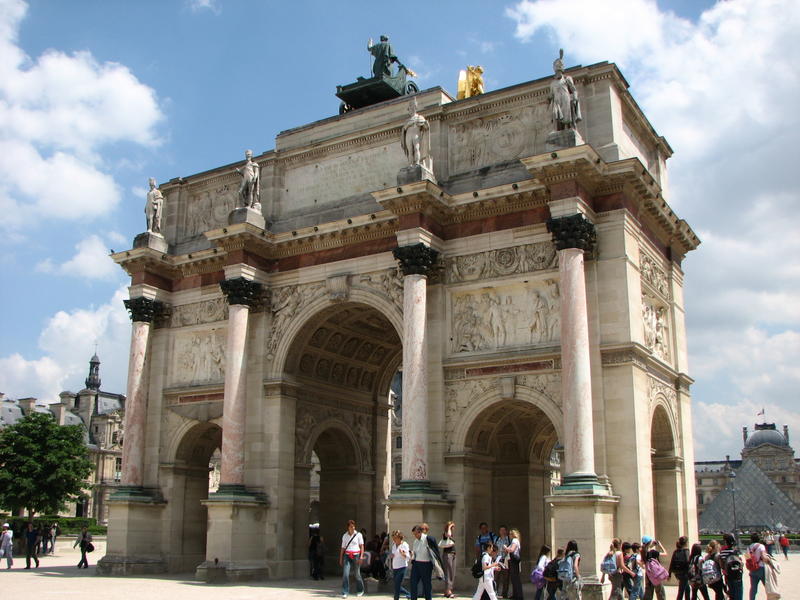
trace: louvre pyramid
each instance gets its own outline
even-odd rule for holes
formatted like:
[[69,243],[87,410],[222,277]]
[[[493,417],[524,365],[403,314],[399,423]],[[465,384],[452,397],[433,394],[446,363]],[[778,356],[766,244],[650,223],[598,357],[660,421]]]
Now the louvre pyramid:
[[[753,461],[748,459],[743,462],[741,467],[736,471],[735,491],[736,526],[740,529],[776,529],[778,525],[793,530],[800,530],[800,509],[769,478]],[[734,527],[733,509],[734,495],[728,486],[707,506],[699,518],[699,529],[716,532],[723,531],[733,531]]]

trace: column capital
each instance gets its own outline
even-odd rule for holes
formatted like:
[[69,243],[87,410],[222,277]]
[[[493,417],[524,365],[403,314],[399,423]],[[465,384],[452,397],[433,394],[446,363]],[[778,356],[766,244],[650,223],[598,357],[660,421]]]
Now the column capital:
[[587,219],[582,214],[578,213],[573,215],[548,219],[546,224],[548,230],[552,235],[557,250],[562,250],[570,248],[575,248],[587,251],[592,251],[596,242],[596,235],[595,226]]
[[130,317],[133,322],[144,322],[151,323],[163,313],[166,308],[165,304],[159,301],[142,296],[124,300],[124,304],[126,308],[130,313]]
[[222,280],[219,284],[222,291],[225,295],[229,305],[245,305],[251,308],[259,302],[262,288],[260,283],[241,277]]
[[399,261],[403,275],[410,275],[415,274],[424,275],[428,275],[440,256],[438,251],[422,243],[396,247],[393,251],[394,258]]

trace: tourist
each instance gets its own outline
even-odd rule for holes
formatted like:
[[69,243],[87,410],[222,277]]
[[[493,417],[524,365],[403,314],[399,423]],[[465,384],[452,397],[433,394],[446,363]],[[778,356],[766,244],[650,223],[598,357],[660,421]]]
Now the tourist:
[[555,558],[546,565],[543,575],[546,583],[545,587],[547,592],[547,600],[555,600],[558,593],[562,588],[562,583],[558,576],[558,568],[560,564],[564,559],[565,552],[563,548],[557,549]]
[[742,580],[744,568],[742,562],[741,557],[735,537],[730,533],[723,534],[723,544],[718,554],[720,571],[724,576],[724,583],[730,600],[742,600],[743,596],[743,584]]
[[432,600],[432,577],[434,565],[434,561],[441,566],[441,561],[436,540],[428,535],[429,527],[427,523],[422,523],[414,528],[414,538],[412,552],[412,567],[410,580],[411,590],[411,599],[416,600],[418,596],[418,586],[421,581],[426,600]]
[[92,535],[88,532],[88,528],[84,526],[81,531],[81,535],[76,540],[73,547],[80,546],[81,558],[77,566],[80,570],[81,567],[88,568],[88,564],[87,553],[92,552],[94,549],[92,542]]
[[311,577],[315,580],[320,580],[324,579],[323,569],[325,548],[324,544],[324,540],[320,533],[319,528],[313,528],[309,541],[308,553],[310,565]]
[[613,538],[609,550],[600,565],[601,571],[601,585],[605,582],[606,575],[608,576],[611,586],[609,600],[623,600],[623,576],[626,568],[624,564],[621,539],[617,538]]
[[453,598],[454,581],[456,568],[456,556],[454,536],[454,529],[455,525],[453,521],[448,521],[445,525],[441,540],[439,542],[445,578],[445,587],[444,598]]
[[0,558],[5,558],[7,563],[7,569],[11,569],[13,565],[13,533],[8,523],[4,523],[2,526],[2,533],[0,533]]
[[779,545],[785,557],[785,560],[788,560],[788,552],[790,545],[790,540],[785,534],[781,534],[779,538]]
[[766,548],[766,552],[771,556],[775,555],[774,554],[775,539],[772,531],[768,530],[764,538],[764,544]]
[[356,524],[354,520],[349,520],[347,524],[347,531],[343,534],[342,539],[339,558],[339,566],[343,569],[342,592],[342,598],[347,598],[349,591],[349,580],[351,571],[354,571],[354,575],[356,579],[357,596],[363,596],[364,592],[364,584],[360,569],[361,558],[364,552],[364,542],[363,533],[356,531]]
[[494,574],[494,581],[499,596],[507,600],[508,596],[509,583],[508,558],[506,548],[511,544],[507,526],[500,526],[498,530],[499,534],[495,540],[495,546],[497,550],[497,560],[504,568]]
[[51,549],[50,554],[54,554],[57,538],[57,537],[61,535],[61,531],[60,527],[57,522],[54,522],[51,527]]
[[537,563],[532,572],[531,578],[537,587],[534,600],[542,600],[543,593],[547,583],[548,583],[543,575],[547,567],[550,562],[549,557],[551,550],[550,546],[546,545],[541,546]]
[[748,548],[748,552],[751,558],[754,569],[750,571],[750,592],[749,596],[750,600],[755,600],[758,590],[758,583],[760,582],[766,586],[765,575],[765,565],[770,563],[770,559],[758,533],[753,533],[751,536],[751,543]]
[[672,555],[668,571],[670,576],[674,575],[678,582],[678,591],[676,600],[690,600],[689,571],[689,560],[688,537],[682,536],[676,541],[676,548]]
[[25,534],[26,548],[26,565],[25,569],[31,569],[31,557],[35,562],[35,568],[39,568],[38,547],[41,540],[40,531],[36,530],[33,523],[28,522]]
[[404,541],[404,535],[398,530],[394,530],[391,535],[392,542],[391,545],[392,569],[394,588],[394,600],[398,600],[401,593],[406,599],[410,598],[410,593],[402,585],[410,555],[410,549],[408,543]]
[[702,566],[704,559],[702,543],[696,543],[692,545],[689,560],[689,583],[692,591],[691,596],[691,600],[697,600],[698,592],[702,595],[704,600],[709,600],[707,588],[702,577]]
[[581,600],[582,580],[580,574],[580,562],[581,556],[578,550],[578,546],[576,540],[570,540],[565,549],[565,556],[559,567],[559,578],[562,582],[562,596],[568,600]]
[[39,534],[41,541],[41,550],[40,554],[44,555],[48,553],[48,549],[52,551],[51,547],[52,543],[52,536],[51,532],[50,527],[45,524],[42,524],[39,529]]
[[[652,600],[654,595],[660,600],[666,600],[666,595],[662,578],[653,583],[652,579],[657,571],[666,571],[660,563],[660,557],[668,555],[660,541],[656,540],[649,536],[643,536],[641,552],[646,573],[644,579],[645,583],[644,600]],[[654,561],[651,565],[650,561]],[[666,579],[668,575],[663,578]]]
[[642,582],[644,571],[641,562],[640,547],[640,543],[633,543],[625,542],[622,544],[623,560],[625,567],[623,574],[623,587],[627,592],[630,600],[637,600],[643,597]]
[[483,571],[483,575],[478,580],[476,591],[473,596],[473,600],[479,600],[485,592],[489,596],[490,600],[497,600],[494,582],[494,577],[495,571],[502,570],[501,562],[497,558],[498,554],[496,546],[493,542],[487,542],[484,550],[481,556],[481,563]]
[[703,573],[703,580],[707,587],[715,592],[715,600],[724,600],[724,582],[722,578],[721,569],[719,569],[719,543],[715,540],[711,540],[707,546],[702,569]]
[[511,529],[509,533],[510,544],[505,548],[508,574],[511,583],[512,589],[511,599],[515,600],[523,600],[523,591],[521,579],[521,537],[518,529]]
[[495,543],[497,536],[489,530],[489,525],[485,522],[481,522],[479,525],[479,533],[476,539],[475,547],[476,553],[476,558],[480,558],[485,550],[486,546],[489,542]]

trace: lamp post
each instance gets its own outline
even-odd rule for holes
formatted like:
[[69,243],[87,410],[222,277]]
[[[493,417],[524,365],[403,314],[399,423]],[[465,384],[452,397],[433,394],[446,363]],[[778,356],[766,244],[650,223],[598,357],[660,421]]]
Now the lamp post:
[[736,542],[738,549],[739,543],[737,528],[736,503],[736,499],[735,492],[736,494],[735,481],[736,475],[735,471],[731,471],[729,478],[730,478],[730,483],[732,495],[733,505],[733,535]]

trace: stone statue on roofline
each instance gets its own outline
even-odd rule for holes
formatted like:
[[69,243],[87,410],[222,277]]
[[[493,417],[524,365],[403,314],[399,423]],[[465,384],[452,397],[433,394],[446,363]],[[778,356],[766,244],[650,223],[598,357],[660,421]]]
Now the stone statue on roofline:
[[401,133],[401,145],[408,161],[408,166],[401,170],[398,176],[398,185],[426,179],[436,182],[433,173],[433,161],[431,153],[431,143],[430,126],[425,117],[419,114],[416,97],[412,96],[408,106],[409,118],[402,126]]
[[575,129],[577,123],[582,120],[579,101],[576,88],[572,77],[564,75],[564,65],[563,61],[564,51],[560,48],[559,57],[553,62],[554,77],[550,84],[550,92],[549,96],[552,119],[557,131],[568,129]]
[[391,63],[396,62],[398,58],[394,53],[388,38],[386,35],[381,35],[379,44],[374,44],[372,38],[369,39],[367,49],[374,58],[372,70],[373,77],[387,76],[391,76]]
[[161,219],[164,199],[161,191],[157,188],[157,184],[155,178],[149,178],[149,190],[146,197],[146,201],[145,212],[147,224],[147,233],[161,234]]
[[246,162],[244,166],[240,168],[236,168],[236,172],[243,177],[239,189],[240,198],[243,206],[260,212],[261,208],[260,199],[260,165],[252,160],[253,154],[251,150],[246,150],[245,155]]

